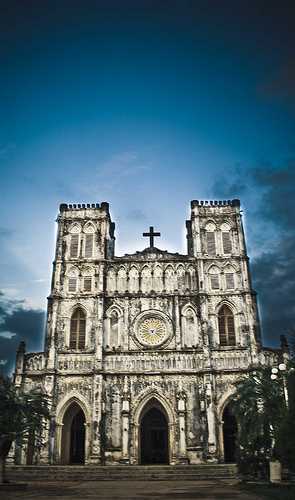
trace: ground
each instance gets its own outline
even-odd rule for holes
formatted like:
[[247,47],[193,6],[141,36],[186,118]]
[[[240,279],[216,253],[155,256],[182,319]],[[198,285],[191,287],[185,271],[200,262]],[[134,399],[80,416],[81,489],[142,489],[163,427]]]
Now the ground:
[[192,481],[183,482],[169,481],[111,481],[67,482],[29,483],[26,491],[2,491],[1,499],[10,500],[48,500],[64,498],[68,500],[76,499],[119,500],[123,499],[134,500],[215,500],[261,500],[268,499],[293,500],[295,496],[295,486],[249,485],[244,485],[236,481],[200,481],[196,482]]

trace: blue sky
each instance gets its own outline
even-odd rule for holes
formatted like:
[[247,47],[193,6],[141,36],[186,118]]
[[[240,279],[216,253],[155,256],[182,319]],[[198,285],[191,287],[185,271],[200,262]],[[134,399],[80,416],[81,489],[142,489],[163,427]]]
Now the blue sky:
[[[242,202],[255,285],[259,294],[265,341],[275,346],[279,334],[292,327],[295,309],[289,299],[294,293],[292,251],[294,239],[293,207],[290,201],[294,195],[295,108],[294,15],[290,2],[178,1],[33,1],[1,2],[0,56],[1,60],[0,105],[1,114],[0,135],[1,203],[0,239],[1,250],[0,341],[4,363],[19,340],[24,338],[32,349],[42,348],[40,329],[50,284],[51,263],[53,259],[56,215],[60,202],[109,202],[113,219],[117,226],[117,254],[139,250],[145,245],[140,233],[152,225],[163,234],[158,247],[185,252],[184,224],[191,199],[240,197]],[[276,288],[282,294],[281,276],[285,276],[284,311],[277,304]]]

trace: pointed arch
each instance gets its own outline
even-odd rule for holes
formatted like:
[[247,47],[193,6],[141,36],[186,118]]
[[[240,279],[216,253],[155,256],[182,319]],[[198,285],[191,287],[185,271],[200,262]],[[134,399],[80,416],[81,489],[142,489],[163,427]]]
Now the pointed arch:
[[194,267],[191,265],[190,264],[187,268],[186,273],[186,288],[189,290],[195,290],[196,288],[196,275]]
[[227,263],[224,268],[224,285],[226,290],[231,290],[235,289],[236,279],[236,275],[234,266],[231,264]]
[[227,304],[223,303],[218,311],[218,320],[219,340],[220,346],[232,346],[236,345],[235,323],[234,319],[234,315],[231,309]]
[[83,232],[86,233],[90,234],[95,232],[95,227],[93,223],[89,221],[84,225],[83,230]]
[[133,443],[132,449],[133,457],[135,463],[141,463],[141,435],[142,427],[141,429],[142,420],[151,408],[155,408],[162,412],[167,422],[168,436],[167,435],[168,458],[167,463],[171,463],[175,452],[175,445],[176,441],[175,430],[175,423],[176,421],[174,413],[169,401],[159,391],[154,388],[148,388],[135,402],[132,414],[133,430],[133,435],[132,439]]
[[175,288],[175,273],[173,268],[170,264],[166,266],[164,274],[164,287],[166,291],[170,292],[174,292]]
[[121,343],[121,337],[123,325],[123,313],[120,307],[116,305],[112,305],[106,312],[105,327],[105,331],[104,346],[109,349],[118,348]]
[[149,292],[151,289],[151,270],[149,266],[147,265],[146,265],[142,268],[141,273],[141,291],[145,293],[145,292]]
[[112,267],[111,266],[108,270],[107,275],[107,288],[108,292],[115,292],[117,288],[116,281],[116,272],[114,268]]
[[129,272],[129,291],[132,292],[138,292],[139,290],[139,272],[136,266],[132,265]]
[[177,287],[178,291],[183,292],[185,289],[185,269],[183,264],[179,264],[177,267],[176,271],[177,279]]
[[77,291],[79,283],[79,272],[78,268],[74,266],[70,266],[70,267],[66,272],[66,278],[65,282],[66,288],[69,293],[74,293]]
[[162,291],[163,287],[163,271],[161,266],[160,265],[156,265],[154,269],[153,278],[153,290],[158,291]]
[[86,314],[84,310],[81,306],[77,306],[74,310],[71,316],[70,323],[70,329],[69,348],[76,350],[81,350],[85,349],[86,339]]
[[117,281],[118,291],[123,293],[126,291],[127,287],[127,275],[126,270],[124,266],[121,266],[118,271],[117,276]]
[[71,224],[71,226],[69,228],[68,232],[71,234],[77,234],[81,232],[81,226],[80,224],[75,222],[76,223]]
[[183,308],[181,312],[182,339],[183,347],[192,347],[198,345],[199,341],[199,336],[197,314],[194,306],[190,304],[186,304]]
[[209,287],[212,291],[217,290],[221,288],[221,284],[220,280],[221,276],[220,277],[221,272],[220,268],[214,264],[213,264],[209,267],[208,271]]
[[88,412],[87,404],[80,395],[72,395],[58,404],[56,423],[57,424],[56,443],[58,451],[59,461],[63,464],[80,464],[84,463],[88,455],[88,438],[87,427],[90,421],[89,410]]

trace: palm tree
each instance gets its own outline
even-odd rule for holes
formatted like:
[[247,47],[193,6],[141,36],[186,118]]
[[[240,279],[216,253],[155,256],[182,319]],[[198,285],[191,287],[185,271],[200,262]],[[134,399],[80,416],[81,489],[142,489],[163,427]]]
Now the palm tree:
[[0,483],[7,482],[5,472],[5,465],[7,456],[14,441],[22,439],[27,439],[31,436],[34,436],[35,444],[42,446],[42,437],[46,422],[50,417],[47,397],[39,391],[21,392],[13,383],[11,379],[1,377],[0,380]]
[[260,368],[246,375],[236,383],[236,394],[233,400],[233,409],[238,421],[238,459],[241,472],[266,472],[267,468],[267,464],[271,457],[275,456],[276,450],[276,442],[282,422],[287,412],[282,383],[271,380],[271,368]]

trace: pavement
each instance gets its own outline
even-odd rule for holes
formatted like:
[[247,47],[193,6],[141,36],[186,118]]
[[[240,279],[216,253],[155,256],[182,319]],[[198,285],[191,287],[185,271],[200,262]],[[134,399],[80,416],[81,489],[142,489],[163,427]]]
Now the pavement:
[[89,499],[106,500],[188,500],[200,500],[204,499],[209,500],[262,500],[262,497],[242,491],[239,482],[235,480],[199,481],[126,481],[105,481],[71,482],[36,482],[28,483],[27,489],[20,491],[21,490],[0,491],[0,496],[1,500],[48,500],[61,499],[72,500],[76,499],[85,500]]

